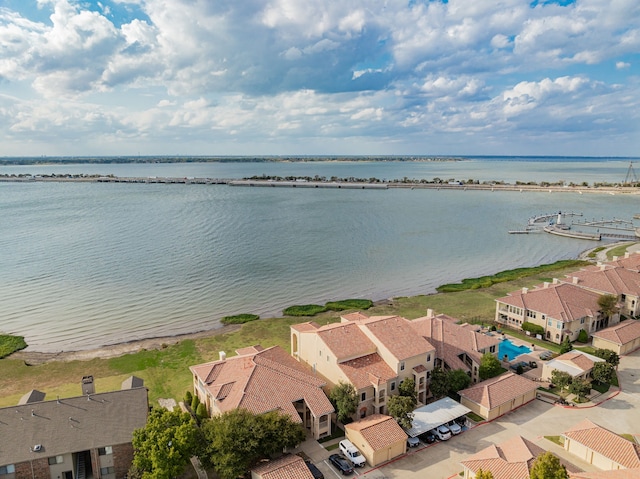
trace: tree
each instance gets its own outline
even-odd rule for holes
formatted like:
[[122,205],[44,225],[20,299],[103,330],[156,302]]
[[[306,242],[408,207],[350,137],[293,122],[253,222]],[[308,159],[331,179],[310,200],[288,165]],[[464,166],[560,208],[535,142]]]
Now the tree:
[[439,399],[445,396],[449,390],[450,386],[449,380],[449,376],[446,371],[438,367],[433,369],[429,386],[431,393],[435,399]]
[[263,414],[257,415],[243,409],[236,409],[205,420],[202,427],[206,443],[201,459],[205,467],[213,467],[220,479],[235,479],[239,476],[243,475],[255,464],[260,460],[276,454],[281,454],[284,448],[292,448],[304,440],[305,433],[300,424],[294,422],[290,417],[275,411]]
[[618,312],[618,308],[617,304],[618,300],[616,296],[606,294],[599,297],[597,301],[601,312],[605,317],[608,320],[615,314]]
[[589,338],[588,334],[585,329],[581,329],[578,335],[578,339],[577,337],[578,342],[583,343],[583,344],[588,342]]
[[503,369],[499,360],[491,353],[488,352],[483,354],[480,365],[479,370],[479,376],[481,380],[483,380],[494,377],[502,373]]
[[594,353],[594,355],[600,358],[605,359],[605,361],[615,367],[618,367],[620,359],[618,354],[612,350],[606,349],[597,349]]
[[530,473],[530,479],[568,479],[568,474],[565,467],[560,462],[559,458],[550,452],[545,452],[536,458],[532,466]]
[[465,371],[460,369],[452,370],[447,372],[448,378],[449,388],[448,393],[457,393],[461,390],[467,388],[471,382],[471,378]]
[[410,398],[412,403],[412,407],[415,408],[417,401],[417,395],[415,387],[415,383],[414,379],[410,378],[406,378],[399,384],[398,391],[399,395],[401,396]]
[[564,340],[562,342],[560,346],[560,354],[563,354],[568,352],[572,350],[573,348],[568,336],[566,336]]
[[358,403],[357,391],[353,385],[349,383],[340,382],[331,390],[330,399],[336,408],[338,421],[344,423],[350,419],[356,411]]
[[387,406],[389,414],[405,429],[409,429],[412,427],[413,413],[415,406],[415,404],[412,398],[408,396],[394,395],[389,397]]
[[591,389],[589,381],[581,378],[574,378],[569,386],[569,392],[576,395],[579,399],[583,399],[590,391]]
[[600,383],[605,383],[610,384],[615,373],[615,369],[613,365],[607,362],[599,362],[594,364],[591,374],[592,378]]
[[198,419],[200,421],[208,417],[208,412],[204,403],[200,403],[197,407],[197,409],[195,412],[196,416]]
[[551,380],[554,385],[560,388],[561,391],[565,389],[572,381],[572,377],[569,373],[562,371],[554,369],[551,374]]
[[177,411],[172,412],[162,408],[156,408],[151,411],[145,427],[135,430],[132,441],[134,450],[133,469],[137,475],[143,479],[169,479],[181,475],[191,457],[198,454],[198,445],[201,441],[201,434],[190,414]]
[[484,471],[480,469],[476,472],[475,477],[475,479],[494,479],[494,477],[490,471]]

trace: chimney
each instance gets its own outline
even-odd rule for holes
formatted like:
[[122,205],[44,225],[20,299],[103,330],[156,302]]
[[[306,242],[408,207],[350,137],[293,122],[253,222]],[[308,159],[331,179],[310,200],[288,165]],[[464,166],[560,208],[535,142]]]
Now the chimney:
[[559,282],[558,278],[553,278],[553,284],[558,284]]
[[619,257],[617,256],[613,256],[612,259],[613,262],[618,261]]
[[89,376],[83,376],[82,381],[82,388],[83,394],[89,395],[95,393],[95,390],[94,379],[92,375],[87,375]]
[[524,287],[522,289],[522,294],[527,294],[528,290],[528,288]]
[[627,251],[624,256],[625,258],[629,258],[630,257],[630,253]]
[[219,354],[219,360],[221,361],[225,361],[226,359],[226,355],[225,351],[220,351]]
[[578,284],[579,280],[579,278],[574,276],[572,279],[572,283],[575,285],[576,284]]
[[544,282],[543,284],[543,288],[545,288],[545,289],[549,287],[550,283],[548,282]]
[[427,317],[429,318],[433,318],[434,314],[433,316],[433,309],[429,308],[428,310],[427,308]]
[[604,271],[606,269],[606,265],[605,264],[601,264],[600,267],[600,271]]

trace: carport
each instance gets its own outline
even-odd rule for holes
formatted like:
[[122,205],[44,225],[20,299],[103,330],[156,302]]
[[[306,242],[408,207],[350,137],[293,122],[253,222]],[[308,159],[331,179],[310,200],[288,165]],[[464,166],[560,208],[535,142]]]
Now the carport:
[[446,397],[429,404],[421,407],[413,411],[414,416],[411,429],[405,431],[409,436],[414,437],[431,430],[456,419],[470,412],[470,409],[448,397]]

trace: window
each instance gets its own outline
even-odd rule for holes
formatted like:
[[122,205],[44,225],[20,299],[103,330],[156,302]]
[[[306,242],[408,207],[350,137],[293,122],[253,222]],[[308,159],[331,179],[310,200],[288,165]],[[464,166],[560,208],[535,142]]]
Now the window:
[[366,392],[362,392],[361,395],[361,401],[365,401],[366,399]]
[[390,390],[393,391],[395,390],[396,386],[396,382],[394,381],[392,382],[391,383]]
[[581,318],[580,323],[580,324],[584,324],[585,322],[585,318]]
[[431,354],[429,354],[431,353],[427,354],[427,360],[426,358],[427,363],[431,361]]
[[104,467],[100,468],[100,471],[101,475],[114,474],[115,474],[115,468],[112,466],[108,467]]
[[552,320],[550,320],[552,319],[548,320],[548,326],[552,326]]
[[563,324],[559,321],[557,321],[556,325],[557,329],[563,329]]
[[430,379],[431,375],[431,371],[427,371],[426,376],[427,379]]
[[491,345],[489,349],[491,353],[493,353],[497,350],[496,349],[495,345],[492,346]]
[[15,465],[11,464],[4,466],[0,466],[0,475],[12,474],[15,473]]
[[401,363],[400,361],[400,371],[404,371],[405,367],[405,364],[403,360]]
[[113,454],[112,447],[110,446],[105,446],[107,447],[100,448],[98,449],[99,453],[99,455],[108,455]]
[[546,315],[543,314],[542,316],[542,320],[545,320],[546,319]]
[[49,465],[62,464],[64,460],[63,456],[61,455],[56,455],[58,456],[49,457],[48,459],[48,463]]

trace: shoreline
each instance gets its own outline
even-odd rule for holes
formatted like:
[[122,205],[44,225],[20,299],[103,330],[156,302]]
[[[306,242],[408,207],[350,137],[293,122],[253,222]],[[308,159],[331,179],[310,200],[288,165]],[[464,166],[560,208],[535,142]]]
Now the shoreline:
[[[108,359],[138,352],[144,350],[159,350],[164,348],[168,345],[174,345],[184,340],[206,338],[238,331],[242,328],[242,324],[232,324],[217,328],[169,336],[164,336],[134,340],[117,343],[84,350],[52,352],[43,352],[22,350],[13,353],[6,358],[11,359],[22,360],[28,365],[37,365],[57,361],[61,362],[82,361],[87,361],[95,359]],[[576,259],[588,261],[605,261],[607,252],[611,249],[626,244],[636,244],[636,248],[630,248],[631,251],[640,251],[640,243],[632,241],[619,241],[608,245],[602,250],[598,252],[595,258],[588,257],[590,253],[601,246],[590,248],[580,253]],[[393,299],[390,298],[374,301],[374,306],[385,304]],[[272,318],[264,318],[257,321],[268,320]]]

